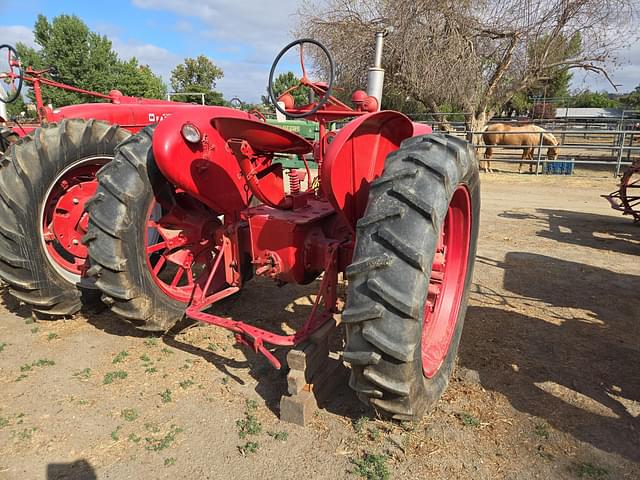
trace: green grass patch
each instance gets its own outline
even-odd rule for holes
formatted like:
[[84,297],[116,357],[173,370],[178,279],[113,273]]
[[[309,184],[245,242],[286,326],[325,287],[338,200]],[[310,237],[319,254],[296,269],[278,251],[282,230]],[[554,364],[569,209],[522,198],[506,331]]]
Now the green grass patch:
[[115,364],[123,362],[125,358],[129,356],[129,353],[126,351],[122,351],[117,354],[116,354],[112,360],[112,363]]
[[142,439],[142,438],[134,433],[130,433],[128,437],[127,437],[130,442],[138,444],[136,443],[139,443]]
[[91,368],[86,368],[84,369],[74,373],[73,376],[80,379],[86,379],[90,378],[91,374]]
[[149,374],[153,374],[157,372],[157,368],[152,366],[150,366],[145,369],[145,373]]
[[117,430],[112,431],[110,435],[111,437],[114,441],[118,441],[121,428],[123,427],[119,426],[115,429]]
[[145,440],[146,444],[144,448],[150,451],[160,451],[165,449],[171,446],[175,440],[176,435],[182,432],[184,430],[174,425],[171,425],[170,430],[164,436],[160,437],[146,437]]
[[19,439],[24,441],[31,440],[33,434],[37,429],[34,427],[30,428],[27,428],[17,433],[17,435]]
[[116,380],[122,380],[127,378],[129,374],[125,371],[121,370],[116,370],[118,371],[114,371],[106,373],[103,379],[103,384],[110,384],[114,382]]
[[387,464],[388,457],[384,455],[376,455],[366,453],[363,458],[352,460],[354,467],[353,473],[368,480],[388,480],[390,477],[390,473]]
[[362,416],[353,421],[353,427],[356,433],[360,434],[365,432],[367,427],[367,425],[370,419],[366,416]]
[[145,353],[146,354],[142,354],[139,358],[144,362],[150,362],[151,360],[151,358]]
[[284,431],[271,431],[266,433],[278,441],[283,441],[283,442],[288,440],[288,432]]
[[35,319],[32,315],[32,317],[26,318],[24,323],[28,325],[28,324],[32,324],[35,323]]
[[172,392],[168,389],[165,390],[165,391],[159,394],[163,403],[170,403],[172,400]]
[[2,352],[8,344],[3,342],[0,342],[0,352]]
[[247,441],[244,445],[238,446],[239,452],[244,456],[254,453],[259,449],[259,443],[254,441]]
[[609,474],[608,470],[602,467],[588,463],[585,462],[581,463],[574,463],[572,469],[579,478],[583,478],[598,479],[598,480],[607,478]]
[[47,335],[47,340],[50,341],[54,340],[55,339],[59,338],[58,334],[53,332],[52,332]]
[[166,354],[173,354],[174,352],[168,348],[167,347],[163,347],[161,350],[161,353]]
[[0,428],[3,428],[9,425],[10,422],[9,419],[2,417],[0,417]]
[[480,425],[480,420],[471,414],[467,412],[460,412],[455,415],[459,418],[463,425],[467,426],[476,427]]
[[35,361],[30,364],[25,364],[20,367],[20,371],[23,372],[31,371],[33,368],[38,367],[52,366],[56,364],[53,360],[45,359],[40,359],[36,361]]
[[175,458],[171,457],[164,459],[164,466],[171,466],[175,464],[176,460]]
[[183,389],[186,389],[195,383],[192,381],[194,380],[189,379],[179,382],[179,386]]
[[135,421],[139,416],[139,413],[134,409],[123,409],[121,412],[121,417],[125,420],[129,422]]
[[30,330],[32,334],[38,333],[39,331],[39,327],[37,326],[34,327],[30,329],[32,330]]
[[148,346],[149,347],[156,346],[158,343],[158,339],[156,338],[149,338],[144,341],[144,345]]
[[547,439],[549,438],[549,433],[547,425],[543,423],[539,423],[535,425],[534,429],[534,433],[538,436]]
[[28,378],[28,375],[27,375],[23,373],[22,374],[18,376],[15,380],[17,382],[21,381],[26,378]]

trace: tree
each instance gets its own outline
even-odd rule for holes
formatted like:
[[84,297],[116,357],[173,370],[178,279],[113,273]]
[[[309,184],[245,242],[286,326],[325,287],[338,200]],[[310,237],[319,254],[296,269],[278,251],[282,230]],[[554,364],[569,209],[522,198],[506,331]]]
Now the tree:
[[[299,80],[293,72],[289,71],[278,74],[274,81],[273,88],[276,98],[287,90],[299,84]],[[309,89],[306,87],[302,87],[290,93],[294,97],[295,105],[305,105],[309,103]],[[262,103],[266,105],[271,105],[271,101],[267,90],[267,94],[262,96]]]
[[628,107],[634,109],[640,109],[640,85],[634,88],[634,91],[628,94],[621,98],[622,102]]
[[[443,0],[319,0],[308,0],[299,11],[298,31],[324,42],[333,53],[338,66],[337,77],[341,86],[352,89],[364,85],[367,67],[371,62],[374,46],[373,35],[384,28],[393,26],[393,32],[387,36],[383,61],[386,72],[385,88],[403,92],[433,112],[442,104],[457,105],[470,114],[466,121],[471,129],[478,130],[504,105],[518,93],[523,92],[563,72],[580,69],[596,72],[609,78],[606,69],[613,59],[617,50],[626,42],[637,18],[637,9],[635,0],[467,0],[461,1]],[[569,44],[577,50],[568,49]]]
[[[167,91],[160,77],[153,74],[148,67],[140,67],[135,57],[128,61],[121,61],[113,50],[111,41],[106,37],[91,31],[78,16],[62,15],[55,17],[50,23],[45,16],[39,14],[34,27],[35,42],[41,47],[38,51],[19,42],[16,47],[24,65],[30,65],[37,69],[56,67],[49,75],[57,81],[88,90],[106,93],[113,89],[121,90],[125,95],[133,95],[153,98],[164,97]],[[43,86],[43,98],[57,107],[97,100],[93,97],[50,87]]]
[[[203,55],[200,55],[196,58],[185,58],[184,63],[178,65],[172,70],[171,79],[171,85],[175,93],[205,93],[205,103],[209,105],[224,105],[224,100],[222,94],[214,90],[217,80],[223,77],[223,71],[213,63],[210,59]],[[177,95],[172,98],[178,101],[192,102],[199,100],[193,97]]]
[[568,106],[570,107],[585,108],[617,108],[621,106],[620,102],[610,98],[606,92],[593,92],[589,90],[585,90],[576,94],[569,99]]

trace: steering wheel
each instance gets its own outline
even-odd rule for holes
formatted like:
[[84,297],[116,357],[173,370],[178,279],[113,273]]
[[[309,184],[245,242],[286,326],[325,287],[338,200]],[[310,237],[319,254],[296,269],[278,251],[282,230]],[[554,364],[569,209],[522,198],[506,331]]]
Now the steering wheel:
[[[269,76],[268,91],[271,102],[280,113],[292,118],[301,118],[315,114],[329,99],[331,96],[335,75],[334,60],[327,48],[323,44],[316,40],[308,38],[293,41],[283,48],[276,57],[271,67]],[[281,59],[289,50],[297,45],[300,45],[300,62],[302,70],[302,76],[299,85],[288,90],[289,91],[294,90],[302,86],[310,86],[316,94],[319,87],[313,88],[314,84],[307,78],[304,64],[303,47],[304,44],[310,44],[315,45],[320,48],[327,57],[330,69],[330,75],[328,85],[326,89],[314,107],[310,111],[296,114],[288,112],[278,105],[278,101],[274,91],[274,75],[278,64]]]
[[[0,45],[0,60],[6,56],[9,71],[4,72],[0,72],[0,83],[5,84],[1,87],[6,90],[8,89],[5,86],[9,87],[9,91],[13,90],[13,93],[7,93],[7,97],[0,96],[0,101],[4,103],[9,103],[13,102],[19,97],[23,84],[23,69],[17,52],[13,46],[5,44]],[[6,48],[6,55],[4,51]]]

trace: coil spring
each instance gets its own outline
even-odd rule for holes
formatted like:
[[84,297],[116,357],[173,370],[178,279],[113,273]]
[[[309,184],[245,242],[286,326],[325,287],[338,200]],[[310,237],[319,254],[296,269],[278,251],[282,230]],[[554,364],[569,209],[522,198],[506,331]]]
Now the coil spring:
[[298,173],[296,169],[292,169],[288,171],[289,179],[290,193],[294,194],[295,193],[300,193],[301,181]]

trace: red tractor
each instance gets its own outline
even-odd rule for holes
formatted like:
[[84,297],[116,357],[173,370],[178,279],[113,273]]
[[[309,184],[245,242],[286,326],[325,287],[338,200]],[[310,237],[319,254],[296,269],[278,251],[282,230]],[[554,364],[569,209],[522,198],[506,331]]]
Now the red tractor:
[[[38,123],[29,125],[17,124],[12,128],[2,127],[8,119],[0,118],[2,143],[0,150],[0,276],[9,286],[12,295],[31,306],[35,312],[53,316],[71,315],[81,308],[83,298],[99,300],[99,292],[87,276],[87,248],[80,242],[87,229],[88,218],[83,206],[97,189],[96,172],[114,158],[115,146],[147,125],[154,124],[172,114],[192,107],[187,104],[129,97],[115,90],[106,95],[55,82],[45,76],[49,70],[35,70],[31,67],[23,68],[14,47],[1,45],[0,57],[7,71],[0,72],[0,101],[7,103],[19,98],[24,81],[31,84],[36,100]],[[42,84],[105,99],[110,103],[91,103],[54,109],[44,105],[41,90]]]
[[[353,108],[333,97],[334,63],[327,49],[316,40],[302,39],[287,45],[272,65],[268,88],[274,105],[289,117],[305,117],[319,123],[319,140],[313,143],[295,133],[268,124],[252,114],[228,108],[192,106],[177,111],[157,125],[147,127],[118,145],[114,159],[97,172],[98,186],[87,206],[89,221],[85,238],[91,265],[89,273],[110,309],[143,329],[166,331],[184,316],[233,331],[238,342],[264,355],[277,369],[281,365],[272,348],[298,346],[338,313],[336,289],[342,272],[348,281],[346,304],[341,316],[348,334],[343,359],[352,365],[351,385],[362,400],[396,419],[416,419],[435,403],[448,383],[460,340],[475,257],[480,207],[478,167],[473,148],[457,137],[436,134],[395,111],[379,111],[382,80],[379,61],[382,44],[381,34],[376,48],[376,64],[369,71],[369,92],[357,91],[352,95]],[[307,284],[320,278],[318,296],[304,325],[291,335],[275,333],[241,321],[216,315],[208,307],[238,292],[254,276],[266,277],[280,284]],[[308,105],[295,105],[287,92],[276,99],[273,90],[274,72],[283,54],[299,46],[303,73],[299,86],[312,90],[316,98]],[[288,171],[289,188],[285,189],[285,173],[276,156],[295,154],[305,163],[311,155],[319,167],[308,188],[301,188],[299,171]],[[324,53],[330,74],[327,83],[313,83],[304,72],[303,47],[313,45]],[[329,131],[330,122],[346,122],[338,131]]]

